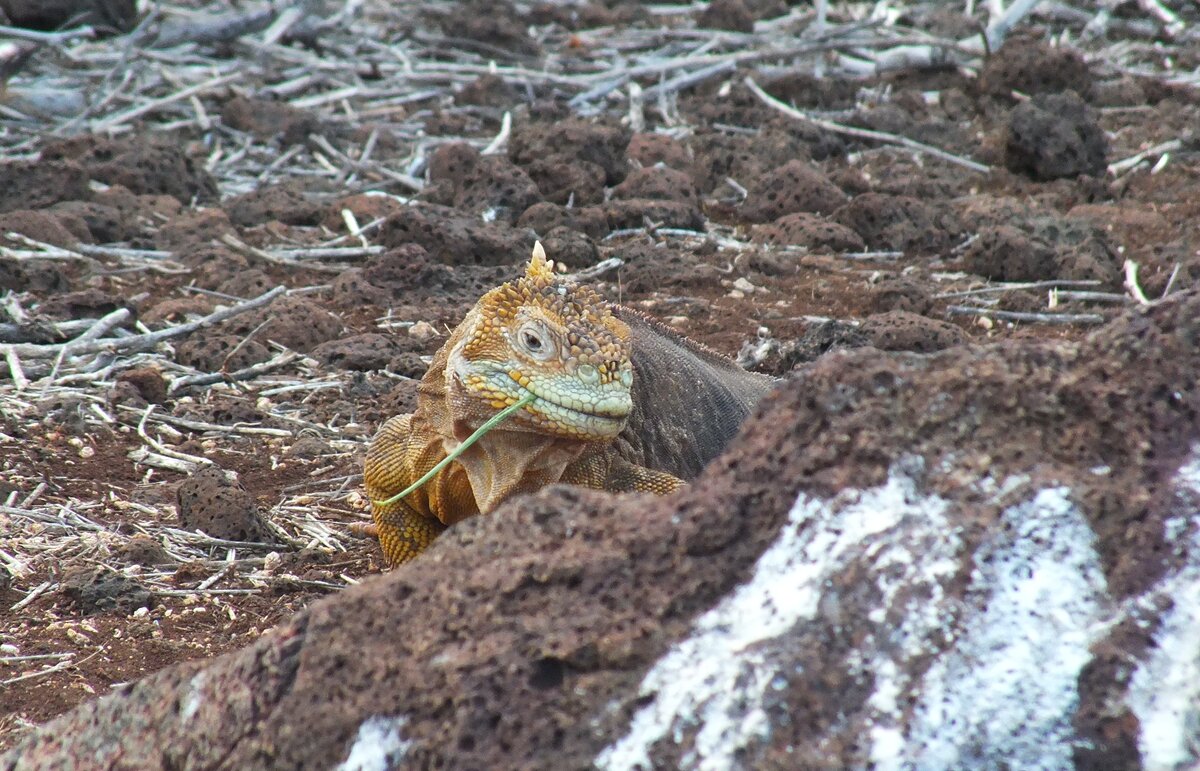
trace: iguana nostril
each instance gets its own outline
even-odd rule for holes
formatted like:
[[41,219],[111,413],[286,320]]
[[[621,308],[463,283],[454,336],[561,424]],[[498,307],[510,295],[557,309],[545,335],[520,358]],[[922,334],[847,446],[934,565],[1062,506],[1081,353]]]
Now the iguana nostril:
[[582,382],[588,385],[595,385],[599,384],[600,378],[599,371],[595,366],[588,364],[582,364],[576,368],[576,375]]

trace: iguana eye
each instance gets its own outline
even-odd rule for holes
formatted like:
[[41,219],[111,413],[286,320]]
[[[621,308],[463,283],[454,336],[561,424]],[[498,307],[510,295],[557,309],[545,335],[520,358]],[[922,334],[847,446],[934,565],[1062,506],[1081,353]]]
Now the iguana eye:
[[543,360],[550,358],[555,353],[555,346],[549,334],[538,325],[530,323],[521,327],[517,334],[517,340],[520,347],[527,353],[536,359]]

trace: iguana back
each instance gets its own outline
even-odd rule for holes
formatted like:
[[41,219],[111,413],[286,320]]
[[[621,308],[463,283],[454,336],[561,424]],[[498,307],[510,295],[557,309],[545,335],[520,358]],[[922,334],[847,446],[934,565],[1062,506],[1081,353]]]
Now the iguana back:
[[693,479],[705,465],[722,452],[759,400],[780,381],[774,378],[745,370],[726,357],[682,336],[661,323],[625,306],[614,306],[614,314],[627,324],[631,333],[634,372],[633,409],[626,426],[615,441],[615,448],[620,455],[634,464],[665,472],[686,480]]

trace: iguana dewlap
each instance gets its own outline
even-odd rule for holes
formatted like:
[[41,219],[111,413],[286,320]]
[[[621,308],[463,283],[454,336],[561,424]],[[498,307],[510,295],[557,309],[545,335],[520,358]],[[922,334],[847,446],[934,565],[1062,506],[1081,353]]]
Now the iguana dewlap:
[[[364,479],[385,558],[394,565],[414,558],[447,526],[480,513],[488,513],[509,497],[560,482],[616,492],[640,491],[666,494],[680,487],[723,449],[758,400],[772,388],[774,379],[746,371],[720,355],[625,307],[609,304],[590,288],[571,285],[555,276],[539,243],[523,277],[486,293],[438,351],[419,386],[416,412],[389,419],[369,444]],[[532,392],[537,398],[489,432],[425,484],[397,503],[380,504],[424,475],[490,417]]]

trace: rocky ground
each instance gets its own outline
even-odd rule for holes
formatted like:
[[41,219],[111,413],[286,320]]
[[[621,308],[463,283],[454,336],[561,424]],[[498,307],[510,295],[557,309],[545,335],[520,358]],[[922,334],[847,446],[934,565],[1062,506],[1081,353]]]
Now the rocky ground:
[[[370,756],[427,767],[699,767],[1073,762],[1081,767],[1166,767],[1196,761],[1199,601],[1200,296],[1198,18],[1182,5],[1116,3],[1099,14],[1055,3],[1019,20],[998,50],[978,51],[987,10],[921,3],[871,18],[872,4],[836,4],[823,31],[810,8],[765,0],[717,0],[689,5],[362,2],[292,5],[78,3],[68,33],[33,31],[0,43],[0,353],[0,744],[7,767],[100,748],[134,766],[304,767]],[[416,378],[479,293],[518,273],[534,241],[602,292],[787,383],[694,488],[661,502],[556,489],[456,528],[418,562],[383,578],[360,485],[364,442],[386,417],[412,409]],[[0,0],[12,23],[53,29],[47,5]],[[47,731],[33,727],[105,693]]]

